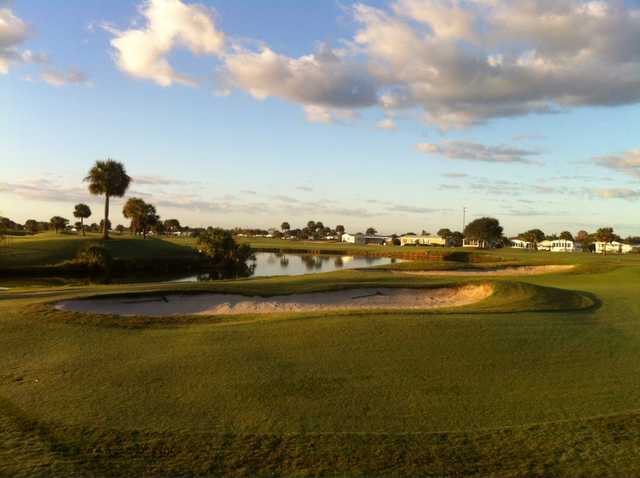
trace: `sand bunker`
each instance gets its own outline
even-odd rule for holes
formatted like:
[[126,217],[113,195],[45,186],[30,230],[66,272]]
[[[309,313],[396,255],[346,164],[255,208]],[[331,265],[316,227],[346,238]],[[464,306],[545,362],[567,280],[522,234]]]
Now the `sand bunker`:
[[61,302],[56,305],[56,309],[76,312],[130,316],[149,316],[154,317],[188,315],[265,314],[283,312],[305,312],[353,309],[427,309],[464,306],[485,299],[493,293],[492,285],[482,284],[474,284],[456,287],[425,289],[367,288],[318,293],[296,294],[273,297],[251,297],[234,294],[172,294],[130,298],[123,297],[111,298],[70,300]]
[[486,269],[467,269],[449,270],[419,271],[396,271],[396,273],[415,275],[442,276],[508,276],[531,275],[549,274],[550,273],[565,272],[574,268],[574,265],[547,265],[543,266],[516,266],[500,268]]

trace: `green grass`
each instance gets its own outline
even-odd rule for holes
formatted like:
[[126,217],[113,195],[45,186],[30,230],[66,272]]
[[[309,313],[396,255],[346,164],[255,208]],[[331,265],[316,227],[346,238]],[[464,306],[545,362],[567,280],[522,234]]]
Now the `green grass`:
[[640,337],[639,258],[496,251],[496,262],[578,264],[576,272],[540,276],[491,278],[497,293],[485,301],[462,309],[421,312],[374,312],[168,319],[158,320],[72,314],[53,310],[49,303],[71,297],[180,290],[191,292],[207,290],[267,295],[375,286],[434,287],[465,281],[487,281],[483,278],[405,276],[386,272],[343,271],[327,274],[178,285],[154,284],[16,289],[0,295],[0,475],[15,476],[310,476],[637,476],[640,472]]

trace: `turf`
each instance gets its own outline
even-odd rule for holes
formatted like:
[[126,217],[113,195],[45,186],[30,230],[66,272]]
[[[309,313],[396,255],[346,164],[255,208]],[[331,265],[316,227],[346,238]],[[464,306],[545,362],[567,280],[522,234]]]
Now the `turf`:
[[640,261],[637,257],[607,257],[500,252],[500,259],[525,263],[578,263],[576,272],[540,276],[491,278],[497,293],[486,301],[458,310],[382,313],[282,314],[271,317],[149,319],[84,316],[52,310],[49,304],[62,298],[108,294],[214,290],[266,295],[372,286],[433,287],[465,281],[487,279],[408,277],[387,272],[343,271],[329,274],[171,286],[160,284],[16,289],[0,294],[0,473],[12,476],[43,474],[53,476],[216,476],[389,476],[634,476],[640,474],[640,325],[640,300],[637,295]]
[[177,260],[183,258],[195,258],[195,250],[189,245],[182,245],[167,241],[153,238],[143,239],[126,235],[112,235],[110,241],[102,241],[98,234],[89,234],[85,237],[73,234],[57,234],[48,232],[32,236],[12,237],[4,244],[0,246],[0,270],[26,268],[37,266],[50,266],[60,264],[74,259],[80,250],[90,244],[100,244],[107,248],[114,259],[160,260],[167,259]]

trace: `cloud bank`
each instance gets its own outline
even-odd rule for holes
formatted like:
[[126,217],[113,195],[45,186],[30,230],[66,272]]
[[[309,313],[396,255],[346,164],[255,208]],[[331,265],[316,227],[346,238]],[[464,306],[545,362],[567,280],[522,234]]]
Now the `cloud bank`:
[[594,164],[619,172],[638,178],[640,175],[640,149],[636,149],[625,152],[621,154],[615,155],[602,156],[594,158]]
[[195,84],[192,77],[174,70],[166,57],[177,48],[185,48],[195,54],[219,58],[219,76],[223,89],[240,89],[259,99],[277,97],[303,106],[310,120],[324,122],[335,120],[339,113],[378,105],[389,112],[401,109],[417,109],[427,123],[442,129],[471,126],[495,119],[539,113],[553,113],[581,106],[613,106],[638,103],[640,99],[640,8],[621,1],[538,0],[394,0],[382,9],[359,3],[349,8],[355,27],[353,36],[340,40],[345,47],[338,50],[322,45],[314,52],[298,57],[290,57],[263,44],[256,49],[247,48],[232,40],[227,42],[224,33],[217,28],[213,12],[204,6],[177,0],[147,0],[140,8],[145,26],[121,31],[111,29],[115,60],[119,68],[132,76],[153,81],[165,87],[174,83]]
[[507,146],[488,146],[478,143],[462,141],[448,141],[440,144],[424,143],[417,144],[418,151],[428,154],[442,156],[450,160],[462,160],[503,163],[539,164],[531,158],[540,155],[537,151]]

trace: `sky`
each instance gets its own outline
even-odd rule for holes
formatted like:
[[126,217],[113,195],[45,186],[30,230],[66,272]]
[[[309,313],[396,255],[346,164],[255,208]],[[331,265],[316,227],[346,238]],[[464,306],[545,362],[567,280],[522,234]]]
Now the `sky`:
[[140,197],[156,205],[159,215],[193,226],[276,227],[284,220],[301,227],[311,219],[356,232],[371,226],[384,233],[461,228],[465,206],[468,220],[483,216],[498,217],[509,236],[536,227],[548,233],[612,226],[622,235],[640,235],[640,1],[523,0],[363,0],[359,2],[324,0],[124,0],[0,1],[0,129],[0,214],[21,222],[61,215],[72,219],[73,205],[84,201],[94,210],[90,223],[100,221],[103,198],[91,196],[82,180],[95,161],[109,157],[122,162],[134,180],[126,197],[114,201],[112,222],[126,224],[119,211],[127,197]]

